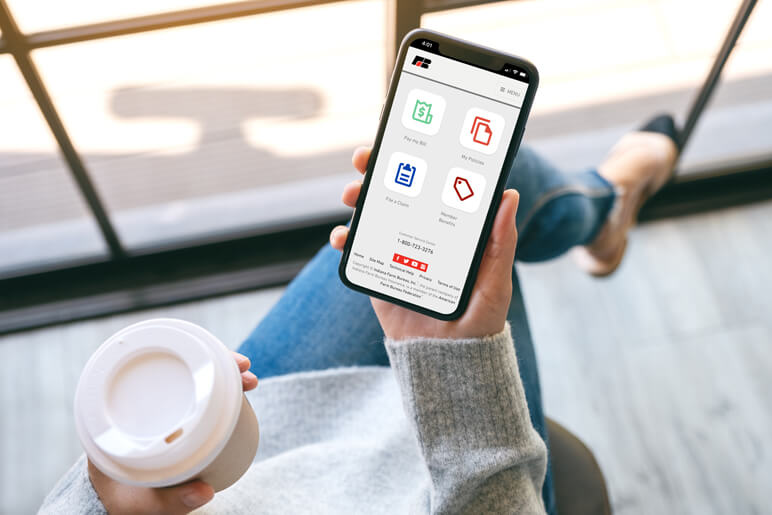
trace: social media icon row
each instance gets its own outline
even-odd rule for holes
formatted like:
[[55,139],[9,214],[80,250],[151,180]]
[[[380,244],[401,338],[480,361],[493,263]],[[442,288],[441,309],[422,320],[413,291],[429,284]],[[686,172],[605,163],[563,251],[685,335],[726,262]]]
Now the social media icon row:
[[[486,154],[493,154],[497,150],[504,131],[505,122],[503,117],[495,113],[478,108],[472,108],[467,111],[460,135],[460,143],[465,147]],[[409,92],[403,113],[402,122],[406,128],[428,135],[436,135],[439,131],[446,108],[446,102],[443,97],[420,89],[414,89]]]
[[[486,185],[486,181],[483,175],[457,167],[450,169],[446,178],[441,197],[443,203],[450,207],[470,213],[475,212],[479,208]],[[395,152],[390,157],[384,179],[384,185],[391,190],[410,197],[416,197],[420,194],[427,172],[427,165],[424,159],[401,152]]]

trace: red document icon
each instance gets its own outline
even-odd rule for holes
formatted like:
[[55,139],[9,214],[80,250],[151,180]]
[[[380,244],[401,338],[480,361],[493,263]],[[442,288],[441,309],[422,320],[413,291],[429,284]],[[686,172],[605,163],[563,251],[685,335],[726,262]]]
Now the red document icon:
[[466,200],[474,195],[474,191],[473,191],[469,182],[466,178],[460,177],[456,177],[454,181],[454,189],[460,200],[462,201]]
[[428,264],[424,263],[402,255],[394,253],[392,261],[424,272],[428,270]]
[[490,125],[490,120],[479,116],[476,116],[473,121],[471,133],[473,137],[473,141],[482,145],[487,146],[490,144],[492,133]]

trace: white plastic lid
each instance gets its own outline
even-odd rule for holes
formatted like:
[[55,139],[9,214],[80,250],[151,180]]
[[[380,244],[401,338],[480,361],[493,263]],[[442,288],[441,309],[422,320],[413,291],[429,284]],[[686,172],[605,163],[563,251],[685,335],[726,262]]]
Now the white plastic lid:
[[101,345],[87,363],[81,375],[75,397],[76,430],[88,456],[101,471],[113,478],[126,483],[148,486],[165,486],[178,483],[193,477],[213,461],[228,441],[239,417],[242,391],[240,373],[231,353],[214,335],[194,324],[176,319],[154,319],[132,325],[116,333]]

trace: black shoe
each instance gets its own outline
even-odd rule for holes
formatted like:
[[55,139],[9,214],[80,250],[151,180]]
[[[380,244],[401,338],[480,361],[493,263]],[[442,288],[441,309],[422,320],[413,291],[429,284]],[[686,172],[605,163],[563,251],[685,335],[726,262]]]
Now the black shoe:
[[680,152],[680,144],[679,131],[676,127],[674,120],[669,114],[661,114],[651,119],[637,130],[644,132],[651,132],[663,134],[672,140]]

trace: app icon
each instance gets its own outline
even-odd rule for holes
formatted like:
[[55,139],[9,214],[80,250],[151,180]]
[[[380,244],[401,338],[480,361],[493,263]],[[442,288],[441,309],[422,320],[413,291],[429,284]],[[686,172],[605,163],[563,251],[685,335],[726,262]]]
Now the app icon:
[[464,201],[474,196],[474,192],[469,182],[466,178],[458,176],[454,181],[454,189],[458,196],[461,201]]
[[412,62],[413,65],[426,69],[428,69],[430,64],[431,64],[431,60],[421,56],[416,55],[416,56]]
[[449,172],[446,179],[442,194],[442,200],[444,204],[452,208],[471,213],[476,212],[481,203],[486,186],[486,178],[481,174],[459,168],[452,168]]
[[446,105],[445,99],[441,96],[418,89],[413,89],[408,93],[405,104],[402,119],[403,126],[408,129],[429,135],[434,135],[439,131]]
[[493,154],[497,150],[502,137],[504,133],[505,123],[503,117],[495,113],[478,108],[472,108],[467,112],[460,136],[460,142],[465,147],[486,154]]
[[491,140],[492,131],[490,127],[490,120],[477,116],[474,119],[471,132],[473,137],[473,141],[482,145],[488,146]]
[[411,197],[416,197],[420,193],[424,180],[427,167],[426,163],[423,159],[400,152],[395,152],[390,156],[384,177],[384,185],[390,190]]
[[431,114],[431,110],[432,104],[427,103],[422,101],[418,99],[415,104],[412,117],[414,121],[415,120],[429,125],[432,121],[433,117]]
[[416,168],[415,166],[412,166],[408,163],[399,163],[395,179],[396,183],[407,187],[411,187],[415,176]]

